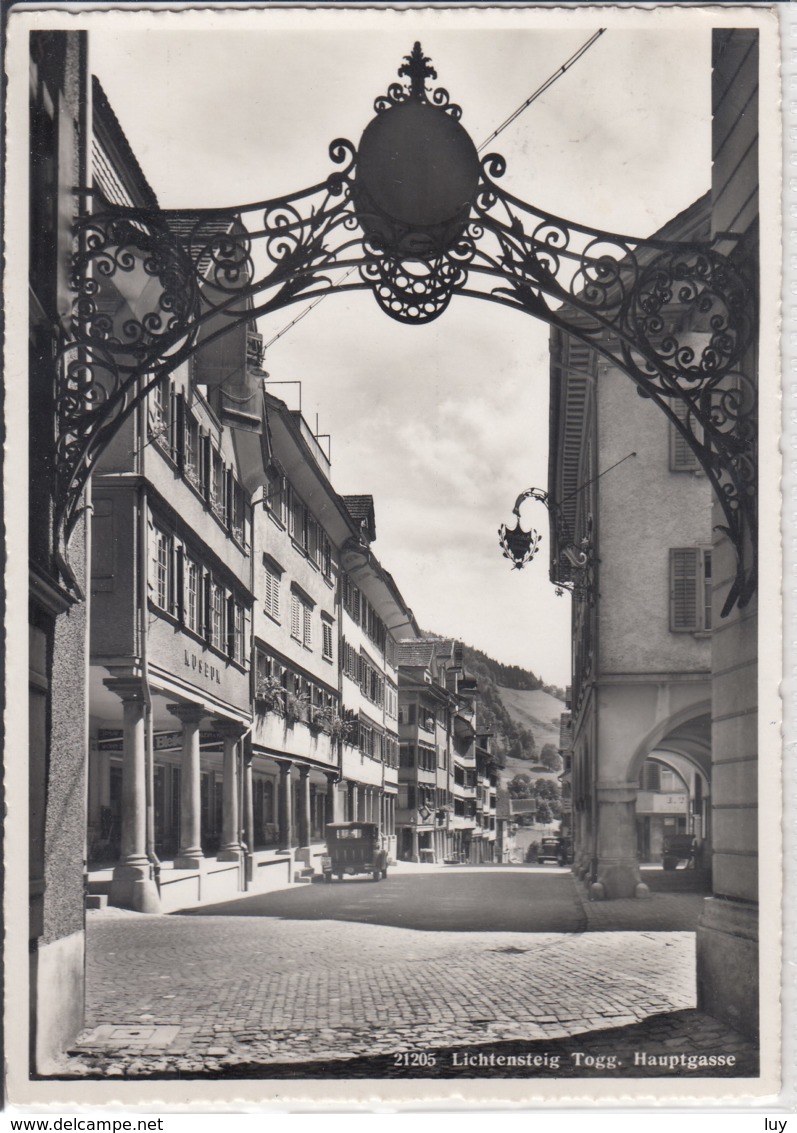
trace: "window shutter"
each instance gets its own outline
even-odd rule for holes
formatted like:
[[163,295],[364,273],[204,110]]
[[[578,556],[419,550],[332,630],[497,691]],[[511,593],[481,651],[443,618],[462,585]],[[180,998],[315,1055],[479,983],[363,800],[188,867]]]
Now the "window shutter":
[[291,635],[301,640],[301,613],[299,599],[295,593],[291,593]]
[[228,596],[227,601],[227,653],[230,658],[236,659],[235,640],[236,616],[235,602],[232,596]]
[[245,607],[243,614],[243,632],[244,636],[242,646],[242,663],[247,670],[250,668],[250,663],[251,651],[250,647],[251,637],[251,611]]
[[303,642],[305,646],[312,647],[312,612],[309,606],[302,604],[303,622]]
[[208,642],[212,642],[212,623],[213,619],[212,608],[212,601],[211,578],[209,574],[205,574],[203,581],[204,605],[204,637]]
[[670,590],[671,596],[670,627],[672,631],[695,631],[700,628],[698,606],[698,570],[700,554],[698,548],[682,548],[670,550]]
[[[696,454],[685,438],[675,426],[670,424],[670,470],[675,471],[699,471],[700,465]],[[671,402],[671,408],[679,421],[686,422],[689,416],[687,403],[676,399]],[[691,428],[696,431],[696,422],[692,421]]]
[[181,546],[176,549],[175,593],[175,611],[178,618],[183,622],[186,620],[185,597],[185,549]]

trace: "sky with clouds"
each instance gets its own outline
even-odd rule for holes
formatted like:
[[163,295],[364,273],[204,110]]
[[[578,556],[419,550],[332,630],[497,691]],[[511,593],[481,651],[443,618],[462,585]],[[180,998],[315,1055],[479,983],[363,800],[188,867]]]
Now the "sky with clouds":
[[[523,488],[547,486],[548,330],[520,312],[460,298],[432,325],[408,328],[387,318],[365,292],[328,298],[270,348],[265,366],[274,381],[301,380],[303,413],[331,438],[333,482],[342,493],[373,493],[376,507],[376,554],[393,575],[423,628],[457,636],[503,661],[531,668],[548,682],[569,683],[569,597],[556,597],[547,577],[547,517],[541,505],[529,504],[523,521],[543,531],[541,552],[523,571],[512,571],[498,547],[497,530]],[[360,12],[355,17],[331,10],[303,14],[227,13],[223,25],[202,14],[136,23],[94,17],[90,26],[91,62],[163,207],[226,205],[272,197],[319,182],[332,170],[327,147],[336,136],[357,141],[373,115],[373,99],[387,88],[417,38],[453,99],[463,107],[462,123],[478,145],[592,34],[609,13],[547,12],[533,26],[523,14],[482,11],[477,18],[428,10]],[[710,176],[710,29],[698,18],[691,35],[637,11],[610,27],[587,54],[489,146],[508,159],[503,184],[513,194],[553,213],[612,231],[648,235],[706,191]],[[302,310],[300,305],[261,323],[268,341]],[[272,391],[290,402],[295,388],[274,385]]]

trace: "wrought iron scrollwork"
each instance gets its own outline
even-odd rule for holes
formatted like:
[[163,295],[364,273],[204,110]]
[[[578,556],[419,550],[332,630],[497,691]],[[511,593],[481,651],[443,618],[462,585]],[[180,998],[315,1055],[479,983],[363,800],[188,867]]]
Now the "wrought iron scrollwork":
[[[79,221],[75,235],[73,314],[65,323],[59,365],[56,526],[67,541],[86,481],[109,437],[151,387],[203,346],[240,324],[331,292],[370,289],[383,312],[398,321],[418,325],[440,317],[456,294],[498,303],[538,317],[586,343],[630,377],[642,395],[654,400],[693,449],[712,484],[738,557],[738,574],[724,611],[747,602],[755,589],[756,455],[755,385],[744,371],[756,334],[754,288],[742,268],[709,244],[640,239],[585,227],[537,209],[502,189],[505,159],[492,153],[479,162],[469,138],[460,155],[475,187],[466,204],[439,223],[417,225],[393,218],[369,198],[368,186],[357,181],[359,154],[351,142],[338,138],[328,150],[337,169],[318,184],[292,195],[231,208],[185,211],[122,207],[93,196],[90,214]],[[427,93],[426,82],[437,75],[417,42],[398,73],[410,84],[393,83],[376,103],[377,120],[412,102],[447,117],[448,138],[462,133],[459,111],[442,88]]]

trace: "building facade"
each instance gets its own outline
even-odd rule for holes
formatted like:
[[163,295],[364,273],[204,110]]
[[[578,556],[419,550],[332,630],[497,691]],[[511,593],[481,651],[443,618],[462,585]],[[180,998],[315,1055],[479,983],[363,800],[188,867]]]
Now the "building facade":
[[[56,446],[58,407],[55,377],[60,315],[70,307],[69,275],[72,246],[71,227],[85,204],[73,190],[88,185],[90,126],[83,111],[89,100],[86,33],[32,33],[30,37],[30,225],[28,358],[29,408],[28,476],[29,526],[29,587],[28,610],[29,653],[28,844],[29,927],[28,936],[30,1013],[29,1050],[31,1070],[46,1073],[51,1060],[73,1040],[83,1024],[85,951],[84,868],[87,723],[88,593],[89,528],[82,513],[65,543],[59,543],[53,526],[60,493]],[[80,503],[91,502],[85,492]]]
[[478,684],[464,672],[461,643],[429,638],[403,642],[399,648],[399,743],[398,858],[411,861],[477,863],[495,858],[496,828],[497,770],[489,753],[489,736],[477,732],[475,696]]
[[[563,531],[574,546],[590,548],[591,576],[572,601],[573,658],[570,780],[575,869],[595,887],[595,895],[632,897],[642,883],[637,852],[636,802],[641,766],[654,749],[672,750],[706,770],[710,761],[710,583],[711,575],[710,486],[673,426],[653,403],[635,395],[627,376],[586,345],[555,329],[551,336],[551,498],[564,501],[560,527],[552,523],[551,568],[561,578]],[[663,231],[665,239],[696,238],[705,234],[708,200],[703,200]]]
[[341,696],[349,731],[342,749],[341,777],[344,802],[342,813],[349,820],[359,819],[378,822],[392,861],[397,858],[397,816],[399,784],[399,683],[398,660],[401,643],[419,636],[419,629],[394,580],[374,556],[370,544],[376,538],[373,502],[371,496],[343,497],[360,534],[348,540],[342,551],[344,570],[341,595]]
[[[637,859],[654,854],[665,824],[695,836],[702,863],[711,870],[712,896],[706,900],[697,933],[698,1006],[750,1034],[758,1032],[757,597],[721,616],[736,576],[736,552],[726,532],[723,514],[690,450],[659,411],[635,395],[627,378],[580,343],[554,329],[551,338],[551,435],[549,495],[562,503],[563,521],[552,534],[552,577],[568,579],[568,566],[560,557],[564,535],[573,551],[589,550],[590,567],[573,604],[572,757],[566,776],[571,794],[576,873],[592,882],[594,896],[643,895]],[[710,240],[757,280],[758,230],[758,32],[734,29],[713,32],[712,113],[713,160],[711,193],[662,231],[667,239]],[[659,819],[660,792],[640,790],[639,781],[655,762],[683,784]],[[755,380],[756,362],[752,349],[739,368]],[[748,395],[740,386],[739,403]]]

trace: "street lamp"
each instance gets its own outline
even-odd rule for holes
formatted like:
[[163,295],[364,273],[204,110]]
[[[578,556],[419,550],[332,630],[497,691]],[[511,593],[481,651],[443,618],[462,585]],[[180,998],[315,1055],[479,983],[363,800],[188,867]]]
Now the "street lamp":
[[499,542],[505,558],[511,559],[513,569],[522,569],[535,556],[542,538],[533,528],[526,532],[520,525],[520,507],[526,500],[533,499],[543,504],[551,516],[555,533],[556,553],[551,562],[551,579],[559,597],[567,590],[578,601],[591,601],[593,597],[593,555],[590,523],[588,533],[577,543],[573,540],[560,507],[550,499],[547,492],[542,489],[532,487],[519,494],[512,510],[517,519],[515,526],[509,530],[503,523],[498,530]]

